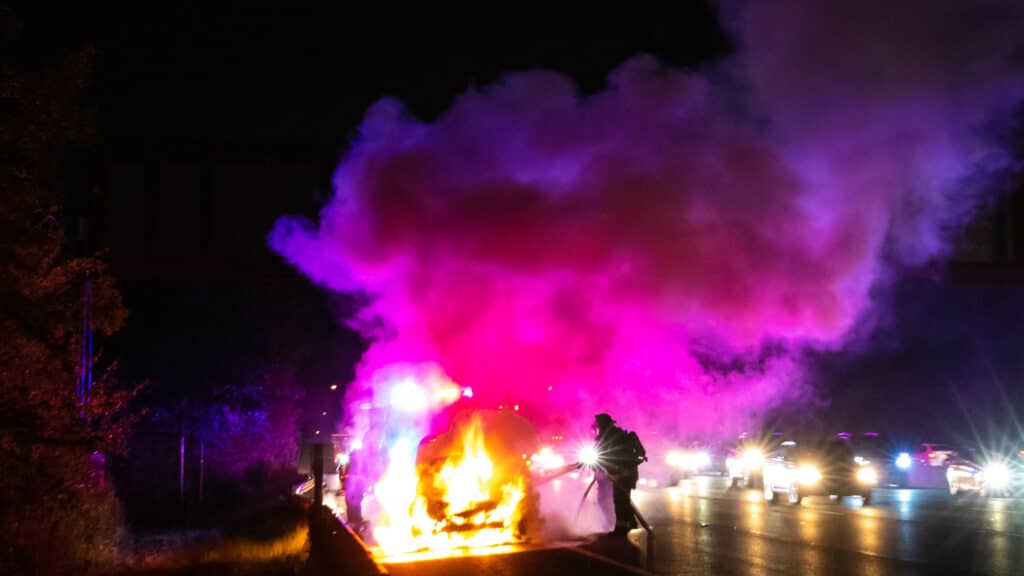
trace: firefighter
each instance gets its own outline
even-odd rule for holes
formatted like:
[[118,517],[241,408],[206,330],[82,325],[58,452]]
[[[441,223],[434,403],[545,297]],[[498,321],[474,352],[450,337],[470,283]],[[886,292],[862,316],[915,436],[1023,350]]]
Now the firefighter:
[[631,499],[631,492],[636,486],[639,477],[638,472],[638,465],[646,460],[646,454],[636,434],[625,430],[615,425],[615,421],[606,412],[595,415],[594,424],[596,431],[596,445],[599,458],[599,467],[610,481],[615,514],[615,527],[611,535],[624,536],[633,528],[637,527]]

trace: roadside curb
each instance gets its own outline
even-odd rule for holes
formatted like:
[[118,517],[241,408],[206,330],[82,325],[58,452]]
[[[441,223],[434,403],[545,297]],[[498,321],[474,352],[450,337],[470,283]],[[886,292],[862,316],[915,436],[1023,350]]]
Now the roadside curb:
[[373,576],[387,574],[386,570],[376,562],[363,541],[351,528],[341,521],[327,508],[322,507],[310,509],[309,524],[310,556],[308,573],[314,575],[336,576],[342,574]]

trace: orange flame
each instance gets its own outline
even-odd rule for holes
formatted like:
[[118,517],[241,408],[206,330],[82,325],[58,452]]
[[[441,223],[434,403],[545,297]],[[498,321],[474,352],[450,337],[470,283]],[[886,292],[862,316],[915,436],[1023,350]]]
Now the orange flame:
[[418,459],[411,458],[411,446],[399,446],[391,453],[388,469],[373,490],[380,509],[372,531],[379,555],[390,556],[426,551],[441,556],[467,552],[472,549],[515,543],[522,539],[522,523],[526,489],[525,464],[517,458],[509,459],[488,452],[480,417],[473,415],[465,426],[455,428],[450,438],[437,438],[422,447]]

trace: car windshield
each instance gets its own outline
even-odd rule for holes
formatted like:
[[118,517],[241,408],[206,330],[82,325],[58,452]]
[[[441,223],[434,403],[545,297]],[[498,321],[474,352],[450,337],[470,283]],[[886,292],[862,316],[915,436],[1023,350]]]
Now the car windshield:
[[871,436],[869,437],[863,437],[852,441],[852,446],[857,455],[864,456],[879,456],[887,453],[888,443],[885,439],[878,436]]
[[854,457],[853,451],[848,442],[839,440],[829,440],[825,441],[816,441],[804,442],[791,447],[788,453],[789,458],[796,460],[825,460],[833,462],[852,460]]

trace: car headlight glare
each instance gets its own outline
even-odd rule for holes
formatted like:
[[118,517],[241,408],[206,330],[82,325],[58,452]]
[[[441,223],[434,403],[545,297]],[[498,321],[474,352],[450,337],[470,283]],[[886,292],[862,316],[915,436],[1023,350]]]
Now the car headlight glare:
[[820,471],[817,467],[806,465],[800,467],[798,471],[798,481],[802,484],[813,484],[821,480],[822,476]]
[[709,466],[711,463],[711,458],[708,452],[701,451],[694,455],[694,467],[695,469]]
[[742,458],[744,463],[749,467],[757,467],[764,463],[765,458],[764,454],[761,450],[750,448],[743,452]]
[[665,461],[669,465],[673,467],[695,472],[711,464],[711,458],[709,453],[703,451],[699,452],[671,450],[667,453]]
[[864,484],[876,484],[878,481],[878,473],[872,466],[863,466],[858,469],[856,473],[856,478],[859,483]]
[[681,467],[682,465],[683,456],[679,451],[672,450],[667,453],[665,460],[667,464],[673,467]]
[[1010,483],[1011,476],[1010,471],[1006,464],[999,462],[993,462],[984,468],[984,475],[985,483],[988,487],[998,489],[1006,488]]

